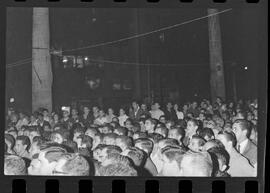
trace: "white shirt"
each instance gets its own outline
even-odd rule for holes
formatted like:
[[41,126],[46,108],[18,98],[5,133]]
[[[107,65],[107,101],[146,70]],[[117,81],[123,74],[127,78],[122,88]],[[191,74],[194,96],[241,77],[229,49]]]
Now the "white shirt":
[[124,126],[125,121],[129,118],[128,117],[126,114],[118,117],[120,126]]
[[183,112],[179,111],[176,111],[177,118],[180,119],[184,119],[184,115]]
[[164,115],[164,112],[162,110],[158,109],[156,110],[151,110],[150,113],[152,118],[159,120],[160,116]]
[[240,149],[239,153],[242,154],[244,153],[242,152],[244,152],[246,145],[247,147],[248,139],[247,139],[243,141],[239,144],[237,144],[237,149],[240,144]]

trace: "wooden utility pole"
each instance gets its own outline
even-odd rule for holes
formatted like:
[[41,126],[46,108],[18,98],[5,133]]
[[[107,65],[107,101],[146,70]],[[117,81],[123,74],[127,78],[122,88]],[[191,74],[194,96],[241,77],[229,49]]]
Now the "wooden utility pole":
[[53,80],[51,65],[50,50],[50,43],[49,20],[49,8],[33,8],[33,14],[32,49],[32,111],[34,111],[41,107],[47,108],[50,112],[52,109],[52,78]]
[[[217,14],[209,17],[208,21],[209,37],[209,43],[210,63],[210,77],[211,93],[212,101],[213,101],[218,97],[222,97],[225,101],[225,95],[226,97],[225,90],[224,72],[223,65],[222,50],[221,33],[219,19],[219,15]],[[208,15],[218,13],[218,9],[208,9]]]

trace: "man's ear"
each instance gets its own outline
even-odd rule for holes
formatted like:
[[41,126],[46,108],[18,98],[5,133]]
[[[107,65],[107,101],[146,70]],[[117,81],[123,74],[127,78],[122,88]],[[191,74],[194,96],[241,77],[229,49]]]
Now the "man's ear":
[[227,165],[223,165],[221,168],[221,171],[224,172],[227,168],[228,166]]

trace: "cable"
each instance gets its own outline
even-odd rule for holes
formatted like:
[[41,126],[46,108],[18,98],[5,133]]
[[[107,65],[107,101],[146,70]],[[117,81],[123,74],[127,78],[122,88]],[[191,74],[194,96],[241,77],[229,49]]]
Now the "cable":
[[229,9],[228,9],[215,13],[204,16],[190,20],[184,22],[169,26],[165,27],[152,31],[144,33],[139,34],[132,36],[120,39],[112,41],[105,42],[97,44],[81,47],[72,49],[64,50],[63,49],[62,53],[67,52],[79,50],[94,48],[107,45],[113,44],[124,41],[128,40],[145,36],[162,31],[178,27],[179,26],[191,23],[195,21],[198,21],[212,16],[227,12],[232,10],[232,8],[231,8]]

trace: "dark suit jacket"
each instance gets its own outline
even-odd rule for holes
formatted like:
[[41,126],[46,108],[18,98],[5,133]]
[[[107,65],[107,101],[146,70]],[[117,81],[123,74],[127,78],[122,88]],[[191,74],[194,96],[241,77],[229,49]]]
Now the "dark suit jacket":
[[132,111],[130,111],[129,116],[131,119],[135,120],[139,120],[142,114],[143,114],[143,111],[140,107],[135,117],[135,112],[132,108]]
[[248,142],[242,154],[242,155],[248,159],[253,166],[257,163],[257,146],[250,140],[248,140]]

